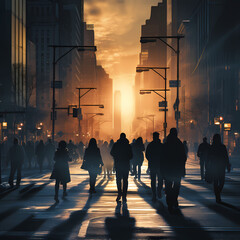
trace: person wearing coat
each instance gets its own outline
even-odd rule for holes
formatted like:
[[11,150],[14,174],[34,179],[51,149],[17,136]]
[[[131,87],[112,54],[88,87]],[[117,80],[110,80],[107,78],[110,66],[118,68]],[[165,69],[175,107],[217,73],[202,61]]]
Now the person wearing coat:
[[133,167],[133,172],[135,176],[135,180],[137,177],[140,182],[141,172],[141,167],[143,163],[144,159],[143,151],[145,151],[145,146],[144,146],[142,137],[139,137],[132,145],[132,149],[133,157],[132,161]]
[[14,186],[13,182],[15,173],[16,173],[17,170],[17,179],[16,186],[20,186],[21,179],[21,175],[22,167],[24,160],[24,152],[23,147],[19,145],[18,140],[17,138],[14,138],[13,145],[9,150],[8,153],[8,162],[10,162],[10,168],[11,166],[9,180],[9,184],[12,188]]
[[126,138],[126,134],[121,132],[120,137],[120,138],[113,146],[110,153],[113,156],[114,160],[114,164],[116,172],[116,180],[118,191],[118,195],[116,199],[117,203],[121,200],[121,196],[124,203],[128,200],[126,198],[127,194],[128,184],[128,179],[130,167],[130,158],[131,160],[133,155],[132,153],[132,149],[128,139]]
[[55,187],[55,196],[54,198],[57,203],[59,201],[58,198],[59,187],[60,183],[63,185],[63,199],[66,195],[67,197],[67,183],[71,181],[70,175],[68,162],[71,161],[68,150],[67,149],[67,143],[64,141],[60,141],[58,147],[57,151],[55,152],[54,161],[55,161],[52,173],[50,179],[54,179],[56,180]]
[[89,142],[88,148],[86,148],[83,159],[83,165],[85,166],[84,169],[88,170],[90,178],[90,187],[89,192],[92,193],[96,193],[95,187],[97,175],[101,173],[101,169],[104,164],[103,163],[102,158],[100,153],[100,149],[97,146],[97,142],[95,138],[91,138]]
[[172,213],[173,211],[178,209],[178,197],[180,189],[181,182],[181,178],[185,176],[185,164],[187,159],[183,143],[180,140],[177,136],[178,135],[177,130],[176,128],[172,128],[171,130],[170,128],[170,133],[167,137],[166,141],[164,145],[164,149],[163,170],[163,176],[165,180],[165,186],[166,200],[168,207],[169,212]]
[[[163,158],[163,144],[162,144],[160,139],[159,138],[159,133],[154,131],[153,136],[153,140],[152,142],[148,144],[146,151],[146,157],[148,161],[148,167],[150,171],[151,182],[152,196],[152,201],[155,202],[157,198],[162,198],[163,179],[161,171],[162,169],[161,162]],[[156,186],[156,177],[158,181],[157,189]]]
[[43,141],[44,140],[40,140],[40,141],[37,146],[36,149],[36,153],[35,151],[37,158],[37,162],[39,166],[40,172],[42,172],[44,159],[45,157],[45,147]]
[[210,144],[208,144],[207,139],[205,136],[203,139],[203,142],[199,145],[197,153],[197,155],[200,159],[200,166],[201,180],[204,180],[205,179],[205,175],[207,162],[208,153],[210,146]]
[[221,194],[225,181],[225,174],[226,168],[230,173],[231,166],[229,162],[229,159],[227,150],[225,145],[221,143],[221,137],[218,133],[213,136],[213,142],[209,149],[208,155],[207,166],[209,173],[213,180],[214,191],[216,199],[216,202],[219,203],[221,202]]

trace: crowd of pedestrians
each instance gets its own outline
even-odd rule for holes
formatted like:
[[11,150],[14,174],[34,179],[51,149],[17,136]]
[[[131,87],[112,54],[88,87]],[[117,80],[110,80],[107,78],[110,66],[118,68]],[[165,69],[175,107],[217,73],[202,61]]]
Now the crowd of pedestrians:
[[[180,190],[182,177],[187,173],[185,167],[188,155],[188,147],[186,141],[182,142],[178,137],[178,133],[176,128],[172,128],[169,134],[163,142],[159,139],[159,132],[153,132],[153,141],[143,143],[143,139],[140,137],[130,143],[125,133],[121,133],[120,138],[114,143],[113,139],[109,143],[106,141],[98,141],[94,138],[90,139],[89,143],[85,146],[82,142],[77,146],[70,140],[68,144],[64,141],[59,142],[57,150],[55,152],[55,146],[50,140],[45,144],[41,141],[34,146],[33,142],[28,142],[24,148],[19,144],[17,139],[14,139],[13,145],[9,150],[8,159],[11,163],[11,167],[9,181],[10,186],[13,186],[13,181],[15,173],[17,172],[17,181],[16,183],[19,187],[21,179],[21,171],[25,157],[26,158],[30,169],[32,166],[32,160],[35,158],[41,172],[45,158],[49,168],[53,168],[50,179],[55,179],[55,194],[54,198],[57,203],[60,183],[63,185],[63,199],[67,194],[67,183],[71,181],[68,162],[81,158],[83,159],[81,168],[88,171],[89,175],[90,194],[96,193],[95,187],[97,176],[103,173],[104,177],[110,179],[116,171],[117,196],[116,201],[127,202],[128,178],[130,173],[134,176],[135,180],[141,181],[141,170],[144,160],[144,151],[148,164],[148,172],[151,178],[152,200],[154,202],[162,198],[164,192],[165,194],[169,212],[173,212],[178,210],[178,198]],[[207,141],[206,137],[203,138],[203,142],[196,149],[196,154],[200,159],[200,171],[201,179],[213,184],[217,204],[221,202],[221,192],[224,185],[226,168],[229,172],[231,167],[229,162],[228,153],[226,147],[221,142],[221,138],[219,134],[214,134],[211,146]]]

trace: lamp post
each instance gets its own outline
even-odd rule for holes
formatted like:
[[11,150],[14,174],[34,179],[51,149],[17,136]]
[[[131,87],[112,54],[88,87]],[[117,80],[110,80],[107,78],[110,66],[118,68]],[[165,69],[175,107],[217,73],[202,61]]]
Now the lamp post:
[[[167,120],[167,88],[167,69],[168,71],[169,67],[143,67],[141,66],[136,68],[136,72],[140,73],[146,71],[152,70],[153,71],[157,74],[163,79],[164,79],[165,83],[165,89],[164,87],[165,96],[163,98],[165,102],[164,107],[164,138],[166,138]],[[160,73],[157,70],[157,69],[162,70],[164,70],[164,76]],[[145,94],[143,90],[142,93],[140,89],[140,94]],[[155,93],[162,97],[163,96],[159,95],[155,90]],[[154,90],[150,90],[150,92],[153,91],[154,93]]]
[[[78,91],[78,130],[79,138],[81,138],[81,128],[80,123],[82,116],[80,105],[80,99],[92,90],[96,90],[96,88],[76,88]],[[81,90],[86,90],[86,92],[81,95]]]
[[[86,50],[95,51],[97,50],[96,46],[90,46],[68,45],[50,45],[47,47],[51,47],[53,50],[53,61],[52,65],[53,71],[53,78],[52,87],[53,91],[52,98],[52,140],[54,143],[55,125],[55,120],[56,114],[55,109],[56,109],[55,90],[56,86],[55,71],[55,67],[56,65],[59,61],[73,50],[76,49],[78,49],[78,51],[82,51]],[[56,58],[56,49],[59,48],[71,48],[68,50],[61,56],[57,59]]]
[[[177,55],[177,95],[175,104],[176,106],[175,119],[176,117],[176,127],[179,131],[178,122],[180,116],[179,111],[179,85],[180,87],[179,80],[179,66],[180,48],[180,39],[184,38],[184,36],[182,35],[178,35],[176,36],[157,36],[141,37],[141,38],[140,42],[144,44],[144,43],[155,42],[156,42],[157,39],[164,43],[168,47],[172,49]],[[164,39],[177,39],[177,49],[176,49],[165,41]]]

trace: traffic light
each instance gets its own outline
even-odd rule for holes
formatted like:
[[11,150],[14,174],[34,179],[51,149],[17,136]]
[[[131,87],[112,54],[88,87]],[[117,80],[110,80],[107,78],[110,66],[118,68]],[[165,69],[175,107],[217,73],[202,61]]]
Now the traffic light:
[[73,108],[73,117],[77,118],[78,116],[78,108]]

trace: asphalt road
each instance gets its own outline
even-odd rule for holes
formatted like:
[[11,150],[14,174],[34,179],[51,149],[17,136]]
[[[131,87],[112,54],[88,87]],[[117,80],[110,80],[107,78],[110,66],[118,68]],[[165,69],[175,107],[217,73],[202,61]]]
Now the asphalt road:
[[[187,164],[187,175],[182,181],[182,185],[179,200],[181,213],[177,215],[168,213],[164,197],[156,203],[152,203],[151,198],[150,179],[146,173],[146,162],[143,167],[143,175],[140,182],[129,176],[129,191],[127,204],[117,204],[115,200],[117,193],[116,188],[115,175],[109,180],[99,176],[97,182],[97,194],[89,195],[88,175],[77,165],[71,165],[71,181],[68,185],[68,196],[56,205],[54,199],[54,181],[49,179],[50,174],[47,170],[42,175],[35,171],[27,171],[19,189],[8,189],[0,194],[0,239],[25,239],[47,239],[51,240],[80,239],[193,239],[240,239],[240,172],[238,166],[234,167],[232,172],[227,174],[226,181],[222,196],[223,204],[216,204],[212,186],[200,180],[198,163],[191,154]],[[61,188],[60,197],[62,192]]]

